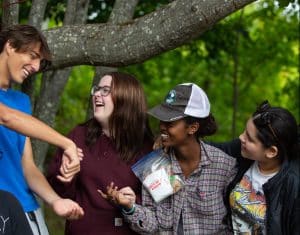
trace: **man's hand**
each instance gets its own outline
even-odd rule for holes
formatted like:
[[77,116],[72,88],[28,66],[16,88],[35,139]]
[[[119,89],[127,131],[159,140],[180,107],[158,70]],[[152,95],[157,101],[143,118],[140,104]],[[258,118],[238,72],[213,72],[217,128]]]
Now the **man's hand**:
[[80,170],[80,162],[83,158],[83,153],[81,149],[76,147],[75,143],[74,145],[71,145],[66,149],[65,150],[62,157],[62,163],[60,169],[60,175],[57,176],[58,179],[63,182],[71,182],[74,177]]
[[69,199],[65,199],[61,198],[54,201],[51,206],[56,214],[69,220],[73,220],[81,218],[84,214],[84,212],[82,208],[75,202]]

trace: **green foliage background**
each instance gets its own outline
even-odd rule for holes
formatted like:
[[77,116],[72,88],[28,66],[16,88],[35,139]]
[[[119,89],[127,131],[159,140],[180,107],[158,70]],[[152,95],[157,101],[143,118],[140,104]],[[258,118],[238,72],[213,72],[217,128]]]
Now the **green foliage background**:
[[[291,111],[299,123],[299,17],[295,14],[287,16],[282,14],[284,8],[277,8],[272,5],[265,7],[259,4],[254,4],[228,17],[199,38],[192,41],[188,44],[169,52],[165,53],[143,63],[122,68],[120,70],[136,75],[143,85],[148,101],[149,107],[156,105],[163,99],[168,90],[179,83],[188,82],[195,82],[206,91],[211,102],[212,112],[215,116],[219,125],[219,131],[212,139],[218,141],[224,141],[236,136],[242,131],[246,121],[261,101],[268,99],[272,105],[285,107]],[[85,120],[89,97],[89,90],[92,82],[93,68],[85,65],[75,68],[64,93],[57,117],[56,128],[64,133],[67,132],[77,124]],[[234,56],[238,57],[237,73],[236,77],[238,94],[236,100],[238,105],[235,123],[236,131],[232,134],[233,110],[233,82],[235,62]],[[151,119],[154,132],[158,129],[156,123]]]
[[[179,83],[188,82],[195,82],[206,91],[211,102],[212,112],[216,118],[219,128],[218,133],[210,138],[215,141],[225,141],[238,136],[243,130],[246,121],[261,101],[268,99],[273,106],[281,106],[290,110],[299,122],[299,13],[296,9],[298,1],[294,1],[294,9],[287,11],[284,7],[291,3],[291,1],[283,0],[276,2],[269,0],[265,1],[259,1],[229,16],[200,37],[181,47],[153,58],[143,63],[129,66],[119,70],[133,74],[142,82],[150,108],[162,101],[168,90]],[[56,119],[55,128],[66,135],[77,124],[85,121],[90,100],[90,90],[94,73],[93,67],[87,66],[79,66],[74,69],[63,94],[59,110]],[[89,23],[102,22],[106,21],[112,8],[114,1],[96,0],[91,0]],[[50,0],[47,7],[47,19],[51,27],[62,24],[65,8],[65,3],[57,0]],[[50,234],[58,235],[63,234],[63,220],[59,219],[51,212],[46,209],[46,220],[49,226]],[[139,16],[152,11],[160,5],[167,4],[168,0],[152,1],[141,0],[134,15]],[[26,17],[29,11],[30,2],[26,1],[21,5],[20,12],[21,22],[26,22]],[[152,131],[157,132],[157,122],[151,118]],[[52,148],[49,153],[49,157],[54,153]],[[233,103],[237,103],[236,110]]]

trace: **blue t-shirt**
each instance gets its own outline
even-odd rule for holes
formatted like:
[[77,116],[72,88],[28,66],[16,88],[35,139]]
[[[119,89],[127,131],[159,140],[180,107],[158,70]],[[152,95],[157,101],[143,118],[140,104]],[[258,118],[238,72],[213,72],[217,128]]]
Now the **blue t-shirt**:
[[[20,202],[26,212],[34,210],[38,208],[39,206],[32,191],[30,189],[27,183],[23,173],[22,162],[21,164],[24,149],[25,141],[25,136],[19,133],[0,125],[0,189],[5,190],[12,193]],[[10,89],[6,90],[0,90],[0,102],[12,108],[26,113],[31,115],[31,109],[30,100],[28,96],[22,92],[16,91]]]

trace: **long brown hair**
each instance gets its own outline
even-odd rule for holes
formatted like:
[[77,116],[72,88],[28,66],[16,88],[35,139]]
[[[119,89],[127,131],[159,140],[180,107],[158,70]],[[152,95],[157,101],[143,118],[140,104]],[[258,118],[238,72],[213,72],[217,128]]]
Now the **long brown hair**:
[[[111,94],[114,105],[114,109],[109,120],[110,135],[122,160],[128,162],[135,158],[137,154],[141,151],[146,142],[151,143],[152,141],[152,134],[148,124],[147,107],[145,95],[142,87],[138,80],[134,76],[119,72],[112,72],[104,75],[108,75],[112,77],[111,90]],[[101,134],[101,125],[93,118],[87,123],[88,127],[86,143],[90,146],[98,139]]]

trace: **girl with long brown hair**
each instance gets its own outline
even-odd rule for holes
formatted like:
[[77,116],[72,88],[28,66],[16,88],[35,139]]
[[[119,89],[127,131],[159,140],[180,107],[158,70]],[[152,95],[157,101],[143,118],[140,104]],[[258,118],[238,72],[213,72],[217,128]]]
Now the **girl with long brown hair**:
[[85,216],[76,222],[67,220],[65,233],[75,235],[89,234],[90,235],[107,234],[111,235],[118,234],[134,234],[123,220],[123,217],[118,207],[106,200],[99,197],[97,189],[105,190],[106,186],[112,181],[121,186],[125,186],[129,185],[133,189],[140,200],[141,188],[141,184],[131,170],[131,166],[145,154],[151,151],[152,147],[152,135],[147,123],[147,109],[145,96],[142,87],[136,78],[131,75],[118,72],[113,72],[103,76],[97,86],[93,86],[91,91],[93,106],[93,118],[83,124],[79,125],[72,130],[69,136],[83,151],[84,155],[84,159],[81,163],[81,170],[79,174],[75,175],[72,181],[67,184],[61,183],[56,177],[59,172],[62,152],[58,151],[53,161],[50,165],[48,178],[51,184],[57,191],[60,195],[69,196],[79,203],[85,209]]

